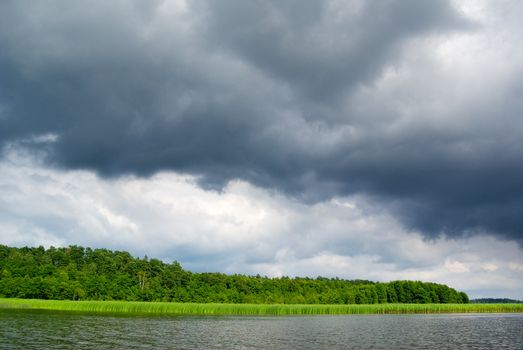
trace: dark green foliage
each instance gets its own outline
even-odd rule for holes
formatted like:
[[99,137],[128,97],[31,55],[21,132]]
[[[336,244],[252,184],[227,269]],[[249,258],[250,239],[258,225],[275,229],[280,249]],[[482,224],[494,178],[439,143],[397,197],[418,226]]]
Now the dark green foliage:
[[523,300],[518,300],[506,298],[478,298],[480,299],[476,299],[470,300],[470,303],[477,304],[523,304]]
[[386,283],[378,283],[362,280],[349,280],[322,278],[271,278],[258,276],[228,275],[217,273],[192,273],[183,269],[178,262],[168,264],[156,259],[138,259],[125,252],[72,246],[65,248],[13,248],[0,245],[0,297],[6,297],[69,300],[102,300],[171,301],[206,303],[338,304],[417,303],[468,303],[468,296],[445,285],[415,281],[397,281]]

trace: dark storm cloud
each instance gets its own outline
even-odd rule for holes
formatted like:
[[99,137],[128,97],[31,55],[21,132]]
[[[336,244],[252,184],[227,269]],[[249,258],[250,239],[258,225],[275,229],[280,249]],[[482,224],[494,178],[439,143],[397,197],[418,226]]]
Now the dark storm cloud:
[[340,95],[362,83],[367,83],[377,76],[403,40],[435,30],[442,30],[463,25],[447,2],[417,1],[358,1],[348,2],[286,1],[249,1],[233,0],[225,6],[220,2],[205,2],[206,26],[210,33],[209,44],[229,50],[283,83],[290,85],[309,100],[332,102],[332,98]]
[[[401,110],[389,107],[396,102],[383,98],[362,105],[355,96],[363,89],[371,89],[386,69],[399,64],[409,55],[405,46],[415,40],[469,30],[472,25],[445,1],[273,1],[191,1],[186,9],[173,13],[169,2],[78,2],[56,1],[44,4],[10,0],[0,4],[0,134],[2,145],[31,147],[32,138],[49,133],[58,137],[49,147],[47,160],[60,167],[90,169],[104,176],[131,174],[146,176],[161,170],[171,169],[199,176],[202,186],[218,188],[236,177],[310,201],[356,193],[368,194],[392,210],[409,227],[422,230],[426,235],[491,232],[521,241],[523,229],[523,175],[519,94],[516,86],[489,108],[455,110],[453,118],[464,121],[455,128],[434,128],[430,118],[438,119],[437,113],[416,116],[398,131],[391,132],[387,127],[404,119]],[[416,82],[399,97],[414,105],[424,104],[426,96],[421,96]],[[434,81],[435,85],[453,83]]]

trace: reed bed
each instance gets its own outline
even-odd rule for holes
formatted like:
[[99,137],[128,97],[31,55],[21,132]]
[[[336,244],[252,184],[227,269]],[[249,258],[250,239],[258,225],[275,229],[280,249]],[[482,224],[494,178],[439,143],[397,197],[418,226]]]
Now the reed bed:
[[421,314],[444,313],[523,313],[523,304],[379,304],[357,305],[300,305],[278,304],[233,304],[199,303],[142,302],[112,301],[74,301],[0,298],[0,313],[2,308],[19,309],[30,309],[64,311],[106,314],[168,315],[337,315],[360,314]]

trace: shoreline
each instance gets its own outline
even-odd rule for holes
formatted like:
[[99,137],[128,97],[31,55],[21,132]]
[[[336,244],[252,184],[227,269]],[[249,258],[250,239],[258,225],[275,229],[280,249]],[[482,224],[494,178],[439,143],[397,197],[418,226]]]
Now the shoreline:
[[348,304],[333,305],[317,304],[233,304],[199,303],[153,302],[133,301],[82,301],[0,298],[0,309],[35,310],[62,311],[101,314],[154,315],[176,316],[180,315],[229,315],[233,316],[250,315],[338,315],[365,314],[432,314],[455,313],[523,313],[523,304]]

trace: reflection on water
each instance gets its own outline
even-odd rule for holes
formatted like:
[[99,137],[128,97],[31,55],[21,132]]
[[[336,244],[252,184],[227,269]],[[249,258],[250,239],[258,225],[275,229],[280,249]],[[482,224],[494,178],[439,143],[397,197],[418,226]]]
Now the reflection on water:
[[523,349],[523,314],[418,315],[366,315],[330,316],[261,317],[130,317],[83,315],[79,314],[5,310],[0,310],[0,349],[214,349],[519,349]]

